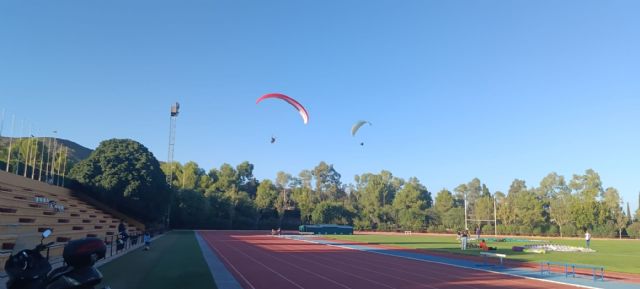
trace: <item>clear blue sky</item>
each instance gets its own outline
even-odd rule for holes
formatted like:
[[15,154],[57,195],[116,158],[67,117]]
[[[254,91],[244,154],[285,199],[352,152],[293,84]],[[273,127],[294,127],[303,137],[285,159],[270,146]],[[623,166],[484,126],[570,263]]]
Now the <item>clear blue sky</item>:
[[[0,105],[6,112],[3,134],[10,133],[10,115],[29,120],[44,135],[58,129],[58,135],[92,148],[107,138],[132,138],[145,144],[161,161],[167,158],[169,107],[174,100],[180,102],[175,159],[183,162],[194,160],[207,170],[224,162],[236,164],[246,159],[254,163],[257,178],[274,178],[278,169],[294,174],[323,160],[334,165],[347,183],[357,174],[387,169],[402,178],[416,176],[434,193],[444,187],[450,189],[477,176],[493,190],[506,191],[514,177],[535,185],[552,170],[567,177],[593,167],[601,176],[605,186],[617,187],[635,211],[638,205],[640,149],[639,125],[640,95],[640,1],[391,1],[298,0],[250,1],[233,0],[219,1],[0,1]],[[274,100],[255,105],[256,98],[267,92],[283,92],[301,101],[310,112],[310,122],[306,127],[292,107]],[[349,135],[351,124],[362,118],[374,124],[363,128],[356,139]],[[279,138],[275,145],[268,144],[272,134]]]

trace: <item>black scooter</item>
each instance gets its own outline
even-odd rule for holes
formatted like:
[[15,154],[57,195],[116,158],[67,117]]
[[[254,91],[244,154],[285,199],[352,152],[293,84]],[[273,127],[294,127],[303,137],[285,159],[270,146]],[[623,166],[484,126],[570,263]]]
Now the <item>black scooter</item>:
[[[13,255],[5,262],[5,271],[8,275],[7,289],[92,289],[102,281],[102,274],[93,266],[97,260],[104,258],[106,251],[106,246],[103,241],[97,238],[88,238],[71,241],[64,247],[63,254],[65,265],[52,271],[52,267],[49,261],[48,250],[55,242],[43,244],[44,239],[51,235],[52,230],[48,229],[43,232],[40,244],[33,249],[24,249]],[[41,254],[47,249],[46,258]]]

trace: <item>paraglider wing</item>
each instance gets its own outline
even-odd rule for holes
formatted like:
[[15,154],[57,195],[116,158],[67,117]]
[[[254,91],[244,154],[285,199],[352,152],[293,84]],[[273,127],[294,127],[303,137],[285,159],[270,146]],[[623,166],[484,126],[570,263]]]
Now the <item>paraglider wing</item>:
[[308,114],[306,110],[299,102],[292,98],[283,94],[277,93],[269,93],[271,94],[266,94],[259,98],[256,102],[256,104],[260,103],[262,100],[272,98],[280,99],[285,101],[297,109],[302,118],[305,124],[309,123],[308,122],[309,118]]
[[361,120],[360,120],[352,126],[351,132],[352,136],[356,136],[355,135],[360,128],[365,124],[367,124],[371,125],[371,123],[367,121]]

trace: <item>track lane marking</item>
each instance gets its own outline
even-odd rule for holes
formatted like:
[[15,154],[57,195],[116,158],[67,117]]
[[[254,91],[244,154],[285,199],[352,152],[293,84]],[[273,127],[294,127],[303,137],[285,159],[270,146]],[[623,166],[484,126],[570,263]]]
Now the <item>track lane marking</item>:
[[422,262],[426,262],[461,268],[480,271],[487,272],[504,275],[531,280],[551,283],[564,285],[576,287],[580,288],[595,289],[603,289],[600,287],[594,287],[585,285],[566,283],[563,282],[545,279],[540,279],[526,276],[522,276],[514,274],[484,269],[464,266],[446,263],[437,261],[427,260],[405,256],[400,256],[392,254],[375,251],[367,251],[349,247],[338,245],[323,243],[315,241],[300,239],[291,239],[310,243],[319,244],[357,251],[377,254],[396,257],[401,258],[409,259]]
[[[227,247],[231,248],[231,249],[236,251],[250,259],[259,264],[268,270],[294,285],[295,286],[301,289],[305,289],[302,286],[286,277],[280,273],[270,268],[270,267],[259,261],[247,254],[243,252],[239,249],[232,246],[227,245]],[[245,244],[246,244],[246,242],[242,242]],[[242,243],[238,243],[241,244],[243,244]]]
[[353,288],[324,276],[312,271],[306,269],[277,257],[275,255],[267,253],[265,249],[254,245],[249,246],[250,243],[245,243],[248,247],[262,253],[262,254],[272,258],[276,259],[293,267],[298,269],[316,276],[320,278],[330,282],[347,289],[353,289]]
[[256,289],[251,282],[248,281],[245,277],[219,250],[212,244],[210,238],[206,237],[204,238],[211,248],[215,250],[218,255],[223,259],[225,260],[225,263],[227,263],[242,279],[244,281],[253,289]]

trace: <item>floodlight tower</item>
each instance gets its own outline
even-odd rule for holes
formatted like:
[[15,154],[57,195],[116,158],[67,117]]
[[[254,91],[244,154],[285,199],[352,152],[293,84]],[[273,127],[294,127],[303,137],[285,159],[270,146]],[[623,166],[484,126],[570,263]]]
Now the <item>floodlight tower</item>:
[[170,131],[168,151],[168,159],[167,161],[169,165],[169,173],[167,176],[167,182],[170,188],[172,185],[173,173],[173,169],[174,163],[173,165],[174,152],[175,140],[176,126],[176,122],[179,111],[180,106],[178,102],[171,106],[170,117]]

